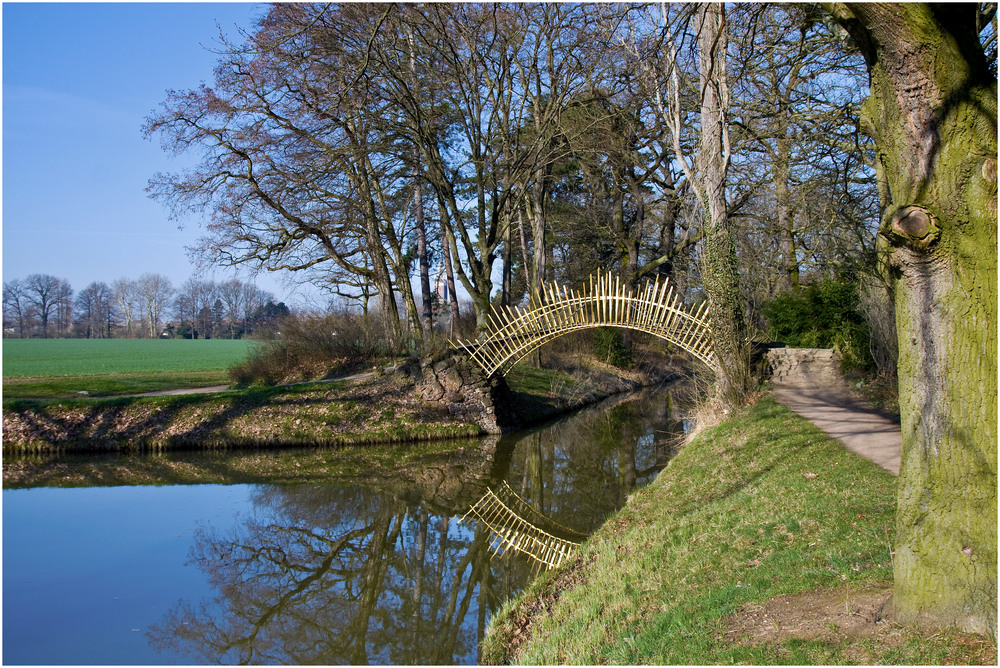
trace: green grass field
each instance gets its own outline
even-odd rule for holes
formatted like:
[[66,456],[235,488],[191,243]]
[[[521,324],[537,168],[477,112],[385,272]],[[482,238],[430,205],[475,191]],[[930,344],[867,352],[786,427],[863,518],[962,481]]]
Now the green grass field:
[[252,342],[247,340],[224,340],[220,339],[200,340],[74,339],[9,339],[3,341],[3,379],[13,378],[143,373],[147,372],[224,370],[244,357]]
[[246,340],[220,340],[46,339],[9,339],[3,341],[3,398],[39,398],[52,399],[76,396],[85,393],[94,396],[116,395],[229,383],[227,369],[244,358],[253,342]]

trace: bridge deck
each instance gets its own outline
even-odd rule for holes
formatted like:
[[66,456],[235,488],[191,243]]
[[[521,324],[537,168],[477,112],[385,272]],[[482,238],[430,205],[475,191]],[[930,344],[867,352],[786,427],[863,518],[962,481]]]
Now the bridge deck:
[[598,327],[619,327],[643,331],[668,341],[689,352],[709,366],[714,364],[707,301],[689,311],[666,281],[648,282],[642,290],[631,292],[617,279],[608,274],[591,277],[587,290],[581,293],[565,287],[548,284],[543,285],[544,304],[533,304],[525,310],[508,307],[494,308],[490,317],[489,334],[475,341],[453,342],[453,346],[467,351],[489,376],[497,372],[504,373],[523,357],[546,342],[572,331]]

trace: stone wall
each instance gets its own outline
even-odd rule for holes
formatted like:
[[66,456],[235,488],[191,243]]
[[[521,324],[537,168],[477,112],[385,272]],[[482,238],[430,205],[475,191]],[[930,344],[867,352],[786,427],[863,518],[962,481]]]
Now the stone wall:
[[840,370],[839,358],[833,349],[775,348],[767,352],[767,359],[772,370],[771,379],[776,386],[781,385],[791,386],[825,384],[843,384],[843,377]]

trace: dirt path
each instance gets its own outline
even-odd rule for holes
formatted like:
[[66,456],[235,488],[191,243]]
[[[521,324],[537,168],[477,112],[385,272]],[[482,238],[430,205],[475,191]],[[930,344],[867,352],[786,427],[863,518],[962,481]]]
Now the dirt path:
[[[229,385],[217,385],[194,388],[186,388],[156,391],[145,393],[129,395],[123,395],[129,397],[142,397],[169,396],[213,393],[226,391],[233,388]],[[375,371],[370,371],[351,375],[306,382],[320,382],[327,383],[356,380],[372,377],[375,375]],[[394,370],[395,366],[391,365],[383,368],[387,372]],[[289,385],[297,385],[305,383],[292,383]]]
[[775,398],[785,406],[808,419],[825,432],[840,441],[848,449],[872,461],[895,475],[899,473],[901,450],[901,435],[899,423],[866,405],[854,395],[840,376],[831,351],[815,349],[775,349],[769,354],[774,371],[773,384]]

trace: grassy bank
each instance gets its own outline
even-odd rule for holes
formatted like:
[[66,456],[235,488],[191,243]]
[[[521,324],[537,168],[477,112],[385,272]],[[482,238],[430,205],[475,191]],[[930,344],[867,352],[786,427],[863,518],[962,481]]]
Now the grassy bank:
[[[476,436],[483,432],[477,424],[457,419],[445,406],[424,404],[411,392],[412,382],[403,374],[393,374],[351,382],[319,383],[228,391],[211,394],[148,397],[82,398],[67,400],[3,400],[3,454],[46,452],[86,452],[235,447],[290,447],[312,445],[347,445],[412,442]],[[569,374],[555,369],[517,368],[509,378],[515,401],[514,412],[525,427],[640,384],[640,378],[624,379],[607,369]]]
[[877,466],[850,453],[768,397],[686,445],[652,485],[635,493],[628,504],[585,543],[571,563],[540,578],[494,617],[482,653],[484,662],[542,664],[717,664],[996,663],[996,644],[976,636],[944,634],[929,638],[886,622],[877,623],[878,610],[887,598],[892,575],[889,544],[893,532],[895,479]]

